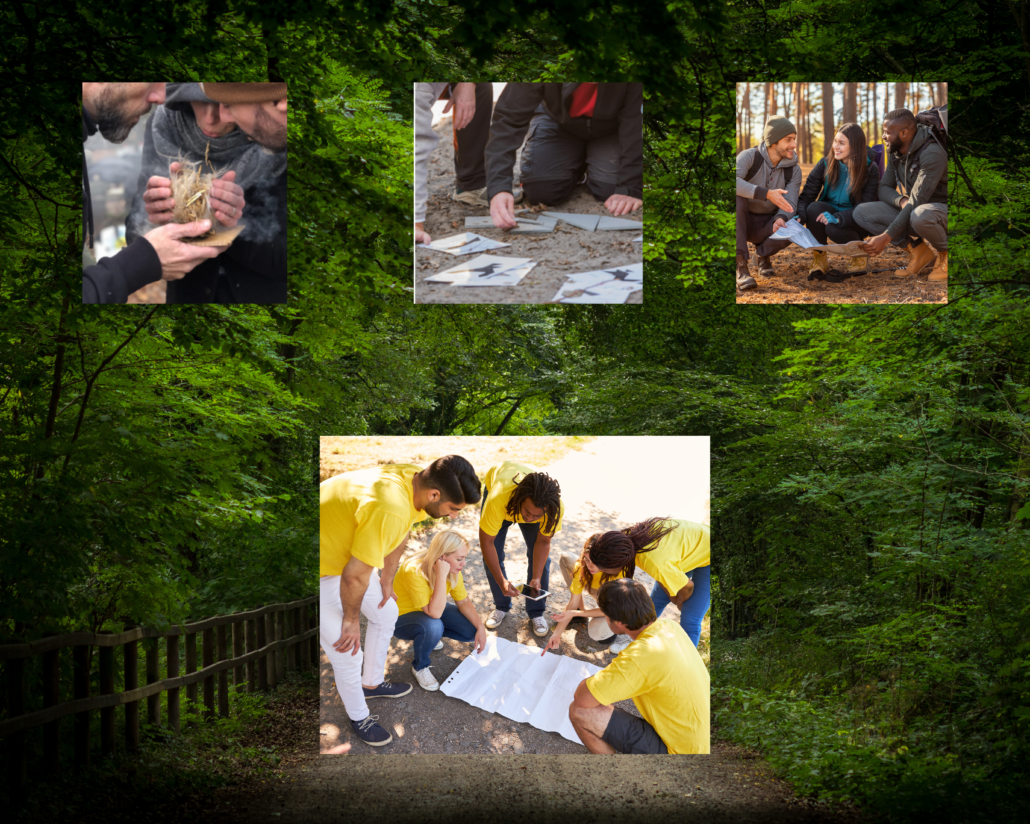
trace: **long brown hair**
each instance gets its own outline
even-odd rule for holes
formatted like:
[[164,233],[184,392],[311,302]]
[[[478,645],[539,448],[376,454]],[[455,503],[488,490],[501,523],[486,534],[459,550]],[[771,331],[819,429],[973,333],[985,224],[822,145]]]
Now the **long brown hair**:
[[635,558],[637,554],[653,550],[661,540],[675,529],[675,524],[668,518],[656,518],[648,519],[623,530],[594,534],[587,539],[580,557],[580,577],[585,591],[589,591],[592,577],[583,561],[583,554],[589,551],[591,559],[595,566],[611,569],[619,569],[621,573],[602,573],[601,585],[620,576],[632,578],[635,572]]
[[[857,123],[845,123],[837,130],[837,134],[843,132],[849,143],[850,152],[844,161],[847,166],[850,181],[849,192],[852,202],[856,204],[866,182],[867,170],[867,143],[864,131]],[[840,164],[831,150],[827,157],[827,179],[830,186],[836,186],[838,181]]]

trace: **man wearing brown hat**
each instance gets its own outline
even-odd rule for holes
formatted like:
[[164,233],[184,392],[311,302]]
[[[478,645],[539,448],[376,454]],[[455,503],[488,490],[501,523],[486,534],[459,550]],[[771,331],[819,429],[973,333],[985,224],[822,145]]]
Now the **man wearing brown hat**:
[[795,149],[797,135],[795,126],[786,117],[771,117],[766,124],[761,145],[743,151],[736,157],[736,280],[738,292],[753,289],[757,286],[748,269],[748,241],[756,245],[754,262],[763,278],[775,275],[770,257],[790,244],[790,240],[770,240],[770,236],[783,226],[795,214],[802,178]]
[[[226,273],[236,303],[287,303],[287,165],[286,161],[288,104],[286,83],[264,83],[201,83],[201,90],[206,97],[219,104],[219,117],[221,121],[233,123],[268,155],[282,155],[277,175],[263,186],[254,183],[254,190],[249,189],[241,220],[246,228],[240,237],[249,243],[231,245],[226,255],[240,266]],[[273,272],[271,277],[235,277],[234,272]],[[203,302],[203,296],[199,295],[185,302]]]
[[202,88],[205,95],[213,101],[220,103],[220,120],[236,123],[240,129],[260,145],[272,152],[286,151],[288,106],[287,99],[287,87],[285,83],[202,83]]

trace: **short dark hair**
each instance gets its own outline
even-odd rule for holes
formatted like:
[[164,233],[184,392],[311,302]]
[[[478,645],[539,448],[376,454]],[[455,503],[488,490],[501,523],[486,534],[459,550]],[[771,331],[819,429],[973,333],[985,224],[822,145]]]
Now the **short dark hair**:
[[620,578],[603,584],[598,591],[597,600],[598,606],[607,618],[620,622],[633,632],[655,621],[657,617],[655,607],[644,585],[634,579]]
[[480,482],[471,463],[460,455],[447,455],[436,460],[421,473],[422,480],[426,487],[438,490],[441,495],[441,501],[456,504],[474,504],[480,501]]
[[891,110],[884,117],[884,122],[899,122],[903,128],[914,128],[916,124],[916,119],[912,112],[906,108]]

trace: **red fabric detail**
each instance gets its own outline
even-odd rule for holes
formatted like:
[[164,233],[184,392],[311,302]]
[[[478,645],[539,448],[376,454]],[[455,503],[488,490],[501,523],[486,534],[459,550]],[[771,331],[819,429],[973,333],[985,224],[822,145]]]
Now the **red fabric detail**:
[[577,117],[581,116],[592,117],[596,103],[598,83],[581,83],[574,92],[571,101],[569,113],[571,117]]

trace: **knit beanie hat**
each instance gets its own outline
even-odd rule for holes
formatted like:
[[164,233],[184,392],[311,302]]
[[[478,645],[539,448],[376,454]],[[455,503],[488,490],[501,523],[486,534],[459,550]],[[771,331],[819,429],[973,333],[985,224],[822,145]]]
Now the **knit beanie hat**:
[[239,104],[273,102],[283,99],[287,97],[287,83],[269,83],[204,83],[200,84],[205,95],[215,102],[227,104]]
[[795,134],[797,130],[791,121],[784,117],[771,117],[766,123],[763,134],[763,138],[766,145],[770,146],[787,136],[791,134]]

